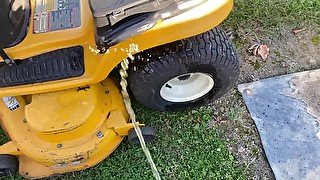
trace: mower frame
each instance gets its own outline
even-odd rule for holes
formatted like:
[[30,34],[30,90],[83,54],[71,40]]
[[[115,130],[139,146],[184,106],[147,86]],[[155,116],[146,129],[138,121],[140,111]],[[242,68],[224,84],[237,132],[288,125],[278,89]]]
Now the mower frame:
[[[0,97],[42,93],[68,89],[98,83],[105,79],[114,68],[124,59],[128,57],[127,51],[130,47],[130,44],[138,45],[139,51],[143,51],[155,47],[175,41],[200,34],[209,30],[219,25],[229,14],[233,6],[233,0],[210,0],[195,8],[182,14],[157,24],[154,28],[137,36],[120,43],[112,47],[106,53],[99,53],[96,47],[95,36],[95,27],[92,13],[87,0],[81,0],[81,27],[73,29],[49,32],[50,33],[33,34],[34,21],[30,21],[30,27],[26,37],[19,45],[5,49],[8,55],[13,59],[24,59],[59,49],[77,46],[81,46],[84,48],[85,72],[81,77],[67,79],[19,86],[0,88]],[[31,7],[34,7],[34,0],[31,0]],[[33,9],[30,16],[35,14]]]

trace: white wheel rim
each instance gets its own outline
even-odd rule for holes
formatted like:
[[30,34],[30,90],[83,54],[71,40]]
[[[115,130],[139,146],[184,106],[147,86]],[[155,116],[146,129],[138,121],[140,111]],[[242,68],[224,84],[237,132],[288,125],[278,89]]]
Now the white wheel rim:
[[203,73],[190,73],[182,75],[181,75],[174,78],[170,80],[161,87],[160,93],[161,97],[166,100],[172,102],[177,102],[177,103],[193,101],[198,99],[204,96],[212,90],[214,86],[214,82],[213,78],[209,74]]

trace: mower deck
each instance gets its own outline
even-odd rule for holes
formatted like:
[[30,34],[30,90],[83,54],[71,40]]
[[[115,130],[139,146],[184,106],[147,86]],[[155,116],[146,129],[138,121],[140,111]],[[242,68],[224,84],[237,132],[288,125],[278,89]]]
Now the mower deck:
[[81,170],[95,165],[101,161],[114,151],[133,126],[127,123],[128,116],[123,103],[122,97],[118,89],[112,80],[108,79],[101,83],[86,87],[50,93],[19,97],[17,99],[21,107],[12,112],[4,103],[0,103],[0,108],[1,122],[11,141],[0,147],[0,154],[19,155],[20,166],[19,170],[21,175],[28,178],[38,178],[72,171]]

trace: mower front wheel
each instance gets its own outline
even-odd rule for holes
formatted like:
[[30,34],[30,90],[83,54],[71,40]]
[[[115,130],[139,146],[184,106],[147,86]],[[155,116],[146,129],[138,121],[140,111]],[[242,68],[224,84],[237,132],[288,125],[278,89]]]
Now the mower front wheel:
[[19,166],[19,162],[17,157],[16,156],[8,155],[0,155],[0,176],[3,176],[15,174],[18,170]]
[[[156,135],[155,129],[151,127],[140,127],[141,132],[144,139],[146,143],[151,142],[155,139]],[[135,130],[136,129],[131,129],[128,135],[128,138],[129,142],[136,144],[139,144],[140,142],[137,134]]]
[[228,92],[235,84],[238,78],[240,71],[239,60],[235,49],[225,33],[219,27],[199,35],[161,46],[148,50],[136,55],[132,68],[129,75],[129,82],[132,93],[139,102],[147,107],[160,111],[188,109],[207,104],[219,98]]

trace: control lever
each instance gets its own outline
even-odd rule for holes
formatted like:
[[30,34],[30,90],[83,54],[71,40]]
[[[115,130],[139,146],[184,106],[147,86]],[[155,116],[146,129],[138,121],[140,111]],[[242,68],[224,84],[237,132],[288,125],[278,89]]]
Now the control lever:
[[16,65],[16,63],[8,56],[4,50],[4,49],[0,44],[0,55],[4,61],[5,63],[6,64],[11,67],[12,66]]

